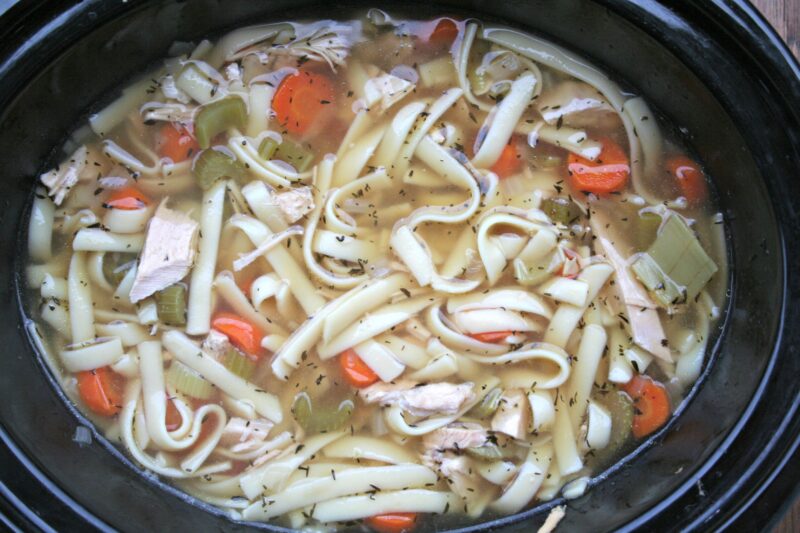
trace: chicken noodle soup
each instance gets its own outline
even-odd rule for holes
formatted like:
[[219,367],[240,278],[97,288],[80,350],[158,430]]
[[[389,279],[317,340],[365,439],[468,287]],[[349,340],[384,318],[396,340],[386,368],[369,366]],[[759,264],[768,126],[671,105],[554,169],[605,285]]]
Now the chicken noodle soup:
[[35,326],[30,332],[49,350],[52,364],[69,396],[141,466],[241,520],[278,522],[295,528],[360,524],[384,533],[512,514],[544,500],[582,494],[588,479],[664,425],[700,372],[723,297],[724,242],[704,171],[642,98],[633,96],[583,59],[538,37],[468,19],[400,20],[374,9],[352,22],[278,23],[248,27],[190,48],[132,86],[74,135],[62,164],[42,174],[31,211],[27,278]]

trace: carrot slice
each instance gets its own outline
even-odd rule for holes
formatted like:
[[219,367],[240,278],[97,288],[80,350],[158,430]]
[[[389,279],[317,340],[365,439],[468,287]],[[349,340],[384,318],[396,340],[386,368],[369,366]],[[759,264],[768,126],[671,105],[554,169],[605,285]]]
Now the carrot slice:
[[626,186],[630,172],[628,157],[619,145],[610,139],[604,138],[599,140],[602,144],[601,152],[596,160],[592,161],[572,153],[568,154],[567,171],[571,185],[575,190],[588,193],[603,194],[619,191]]
[[670,415],[670,403],[666,389],[662,384],[645,375],[636,375],[626,384],[621,387],[633,400],[635,411],[632,427],[634,438],[642,438],[652,433],[665,424]]
[[326,75],[303,70],[283,79],[275,93],[272,105],[279,123],[287,132],[295,134],[304,134],[314,125],[319,130],[331,116],[334,100],[334,92],[332,83]]
[[702,170],[698,164],[690,158],[682,156],[675,156],[667,160],[666,165],[669,172],[675,179],[682,196],[692,205],[697,205],[703,202],[708,196],[708,191],[706,179]]
[[80,397],[89,409],[98,414],[105,416],[113,416],[120,411],[122,403],[122,378],[107,367],[102,367],[94,370],[78,372],[76,375]]
[[375,373],[358,355],[353,349],[348,349],[341,353],[339,357],[339,362],[345,379],[353,386],[357,388],[364,388],[376,382],[379,378]]
[[505,331],[497,331],[480,333],[474,334],[470,334],[469,336],[481,342],[488,343],[496,343],[501,341],[510,336],[513,332],[509,330]]
[[170,123],[163,126],[159,132],[157,140],[157,150],[161,157],[167,157],[175,163],[181,162],[191,157],[195,154],[199,152],[200,148],[194,137],[187,132],[185,128],[177,124]]
[[125,210],[134,210],[146,207],[151,203],[149,198],[133,186],[127,186],[112,192],[104,203],[104,207]]
[[428,38],[428,42],[438,46],[451,45],[458,35],[459,31],[458,25],[455,20],[448,18],[442,18],[437,20],[435,25]]
[[491,171],[498,175],[499,178],[505,178],[512,175],[518,171],[521,166],[522,160],[515,144],[512,139],[503,149],[499,158],[491,168]]
[[254,360],[258,360],[261,356],[263,352],[261,345],[263,334],[257,327],[235,314],[226,312],[221,312],[216,314],[212,320],[212,328],[217,330],[227,336],[232,344],[247,355]]
[[374,530],[379,533],[410,533],[416,526],[418,516],[417,513],[401,513],[389,513],[366,518],[365,523]]

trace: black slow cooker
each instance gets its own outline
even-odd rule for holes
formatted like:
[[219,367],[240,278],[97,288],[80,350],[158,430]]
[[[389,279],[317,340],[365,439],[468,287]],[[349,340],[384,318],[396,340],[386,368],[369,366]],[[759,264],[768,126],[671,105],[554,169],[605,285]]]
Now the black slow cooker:
[[[768,25],[745,0],[440,0],[423,4],[382,2],[316,2],[305,0],[86,0],[79,2],[21,0],[0,14],[0,246],[0,312],[5,317],[0,327],[0,505],[6,527],[45,530],[79,529],[236,531],[251,527],[282,530],[271,526],[231,522],[220,512],[185,495],[141,470],[96,432],[91,444],[74,442],[76,427],[91,425],[65,399],[27,338],[21,304],[25,297],[19,270],[25,255],[25,222],[36,176],[55,160],[69,130],[114,96],[127,81],[165,55],[173,40],[191,41],[235,27],[268,20],[350,16],[359,8],[376,6],[416,16],[451,14],[501,22],[543,35],[590,58],[653,102],[704,160],[716,184],[730,248],[729,301],[702,377],[669,427],[594,480],[586,496],[570,501],[561,531],[758,529],[768,527],[795,493],[800,479],[800,205],[800,68]],[[533,531],[557,501],[471,529],[482,530]]]

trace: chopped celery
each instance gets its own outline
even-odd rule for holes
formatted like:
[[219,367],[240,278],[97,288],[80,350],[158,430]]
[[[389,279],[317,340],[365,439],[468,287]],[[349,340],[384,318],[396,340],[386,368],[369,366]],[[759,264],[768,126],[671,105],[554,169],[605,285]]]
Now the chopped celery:
[[494,413],[498,408],[502,394],[502,390],[498,386],[488,391],[484,396],[479,403],[474,406],[467,415],[479,419],[484,419],[494,414]]
[[136,258],[136,254],[116,252],[106,252],[103,258],[103,273],[107,281],[114,286],[119,285],[129,269],[135,265]]
[[302,172],[308,169],[315,155],[298,143],[285,138],[279,145],[273,138],[267,137],[261,143],[259,147],[259,155],[265,160],[275,159],[283,161],[294,167],[298,172]]
[[262,141],[258,149],[259,156],[265,160],[268,160],[272,159],[278,147],[278,144],[276,140],[270,137],[265,137]]
[[636,219],[636,242],[638,251],[645,251],[654,241],[662,221],[661,216],[655,213],[649,212],[641,212]]
[[570,199],[562,197],[553,197],[542,200],[541,209],[554,221],[566,225],[570,224],[578,220],[581,215],[580,209]]
[[236,159],[224,151],[213,149],[208,149],[201,152],[194,161],[192,172],[199,186],[204,190],[210,189],[217,180],[226,177],[241,181],[246,177],[247,173],[246,167]]
[[257,364],[252,358],[234,349],[230,349],[226,354],[223,361],[224,366],[233,373],[241,377],[246,380],[250,379],[255,371]]
[[179,392],[196,399],[205,400],[210,399],[214,392],[214,386],[195,371],[179,361],[173,361],[166,374],[166,381],[170,384]]
[[596,395],[595,399],[606,408],[611,417],[611,436],[608,444],[605,448],[593,450],[589,460],[590,466],[597,467],[606,466],[611,461],[616,459],[620,451],[629,440],[631,436],[634,413],[633,403],[628,395],[620,391],[610,391],[605,394]]
[[331,405],[326,405],[318,400],[315,407],[310,397],[305,391],[295,395],[291,410],[299,425],[310,434],[321,433],[338,430],[347,423],[354,409],[354,402],[350,399],[343,400],[335,407]]
[[285,138],[282,143],[278,146],[274,156],[275,159],[281,160],[293,166],[298,172],[302,172],[308,169],[314,157],[314,154],[299,144]]
[[685,303],[685,287],[677,285],[670,277],[665,275],[656,262],[647,253],[643,253],[631,267],[635,275],[646,288],[651,292],[653,296],[662,306],[666,307],[682,303]]
[[548,254],[541,263],[533,265],[529,265],[519,258],[514,259],[513,264],[515,278],[520,285],[527,286],[534,286],[543,282],[552,275],[548,268],[552,258],[552,254]]
[[157,306],[157,313],[160,321],[173,326],[181,326],[186,324],[186,286],[182,283],[177,283],[155,293],[155,298]]
[[655,240],[646,253],[641,255],[631,267],[637,277],[654,295],[664,306],[676,303],[675,299],[670,299],[674,294],[675,287],[679,287],[683,297],[689,300],[694,299],[708,282],[717,270],[717,266],[704,250],[692,231],[681,217],[671,212],[661,227]]
[[201,148],[208,148],[213,138],[218,134],[232,128],[244,129],[247,121],[247,109],[245,103],[240,97],[230,96],[204,105],[200,109],[195,119],[195,136]]
[[495,461],[504,459],[506,456],[497,444],[488,443],[481,446],[466,448],[465,452],[469,456],[482,461]]

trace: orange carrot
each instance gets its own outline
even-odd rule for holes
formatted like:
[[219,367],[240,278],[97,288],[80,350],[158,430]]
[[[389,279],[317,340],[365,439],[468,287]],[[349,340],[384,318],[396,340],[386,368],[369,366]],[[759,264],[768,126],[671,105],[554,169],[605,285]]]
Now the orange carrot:
[[261,356],[263,352],[261,345],[263,334],[257,327],[235,314],[226,312],[220,312],[215,315],[211,322],[212,328],[226,335],[234,346],[243,352],[253,360],[258,360]]
[[188,133],[183,127],[177,124],[170,123],[163,126],[158,134],[157,145],[158,151],[161,157],[169,157],[173,162],[178,163],[190,158],[200,150],[199,145],[193,136]]
[[376,382],[379,378],[375,373],[358,355],[353,349],[348,349],[341,353],[339,357],[339,362],[345,379],[353,386],[357,388],[364,388]]
[[122,378],[107,367],[102,367],[94,370],[78,372],[76,375],[80,397],[89,409],[98,414],[106,416],[113,416],[120,411],[122,403]]
[[701,168],[696,162],[685,156],[675,156],[667,160],[666,165],[669,172],[675,179],[681,194],[692,205],[697,205],[703,202],[707,198],[708,190],[705,176]]
[[496,343],[501,341],[510,336],[513,332],[509,330],[505,331],[497,331],[480,333],[474,334],[470,334],[469,336],[481,342],[488,343]]
[[135,187],[128,186],[117,190],[112,191],[108,198],[104,203],[104,207],[125,210],[135,210],[145,207],[151,203],[149,199]]
[[518,152],[516,145],[512,139],[504,148],[499,158],[491,168],[491,171],[498,175],[501,179],[512,175],[518,171],[522,163],[520,154]]
[[458,35],[459,30],[458,25],[453,19],[447,18],[442,18],[437,21],[432,21],[436,23],[436,24],[428,37],[428,42],[434,45],[439,46],[451,45]]
[[379,533],[410,533],[416,526],[418,516],[417,513],[386,513],[388,514],[378,515],[372,517],[366,518],[364,522],[372,529]]
[[605,194],[621,190],[626,186],[630,172],[628,157],[617,143],[608,138],[600,139],[602,146],[601,153],[594,162],[570,152],[567,163],[567,172],[572,188],[578,191],[597,194]]
[[636,375],[626,384],[621,387],[633,400],[635,412],[632,425],[633,435],[637,438],[642,438],[652,433],[662,426],[668,419],[670,415],[670,403],[666,389],[662,384],[644,375]]
[[319,129],[330,118],[334,100],[334,90],[330,79],[325,75],[305,70],[301,70],[295,74],[287,76],[281,83],[275,93],[272,105],[279,123],[287,132],[295,134],[305,134],[314,124]]

